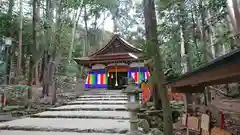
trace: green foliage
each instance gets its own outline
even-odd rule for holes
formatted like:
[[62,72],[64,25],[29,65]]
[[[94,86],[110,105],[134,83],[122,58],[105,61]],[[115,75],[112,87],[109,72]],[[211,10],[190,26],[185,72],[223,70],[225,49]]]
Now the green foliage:
[[[187,38],[187,43],[190,48],[188,51],[191,63],[193,68],[199,67],[200,65],[204,64],[204,42],[201,36],[200,29],[205,28],[207,32],[206,34],[207,38],[206,44],[208,44],[209,50],[207,55],[212,56],[210,49],[211,48],[210,43],[211,39],[210,39],[209,35],[213,35],[212,39],[215,44],[215,51],[222,51],[222,45],[229,49],[231,45],[230,39],[226,36],[230,34],[229,31],[228,21],[226,19],[226,0],[222,1],[221,0],[205,1],[203,2],[205,3],[201,9],[199,3],[190,1],[173,0],[171,1],[157,1],[157,7],[159,27],[158,26],[159,36],[159,40],[161,45],[160,49],[164,57],[164,65],[165,69],[171,69],[177,74],[181,74],[182,70],[181,63],[182,61],[180,53],[181,48],[180,25],[179,25],[183,20],[185,24],[185,29],[184,34]],[[201,15],[203,12],[206,14],[206,18],[204,18],[207,23],[202,26],[201,19]],[[180,5],[184,7],[184,10],[181,9]],[[209,13],[211,18],[207,18]],[[214,29],[212,30],[209,25]]]
[[[88,54],[92,48],[98,49],[107,43],[111,37],[112,33],[100,29],[103,13],[110,17],[108,14],[110,12],[113,18],[117,19],[119,33],[123,37],[135,45],[146,50],[148,46],[144,39],[145,35],[143,9],[143,5],[130,0],[61,0],[59,3],[62,10],[59,25],[56,29],[56,33],[52,34],[59,36],[59,43],[52,43],[57,48],[59,64],[59,68],[58,72],[63,73],[67,76],[73,76],[79,73],[79,69],[78,64],[71,62],[70,66],[66,60],[72,41],[72,30],[76,18],[72,17],[73,12],[78,12],[76,11],[86,6],[87,12],[87,17],[88,31],[84,30],[83,9],[79,22],[80,24],[77,28],[75,40],[72,52],[73,52],[73,57],[79,57],[83,56],[83,46],[87,44]],[[231,34],[229,31],[228,22],[226,19],[226,0],[219,0],[205,1],[204,7],[200,9],[199,4],[195,1],[169,0],[161,0],[156,2],[159,42],[160,46],[159,49],[164,57],[163,60],[165,70],[172,69],[170,75],[171,76],[180,76],[182,69],[180,55],[180,48],[181,40],[179,23],[184,20],[186,24],[186,34],[190,48],[190,56],[194,69],[203,63],[204,47],[200,34],[202,33],[198,30],[203,26],[196,20],[201,20],[201,15],[203,9],[208,11],[212,18],[204,27],[208,32],[214,36],[213,39],[216,47],[221,53],[223,50],[223,46],[227,49],[231,47],[231,39],[227,37]],[[49,47],[48,41],[49,37],[46,37],[48,28],[51,28],[50,24],[45,15],[40,15],[39,42],[40,47],[38,51],[33,45],[32,38],[32,19],[24,14],[23,31],[23,53],[26,61],[31,51],[35,61],[39,61],[42,57],[43,51],[49,49],[48,51],[52,53],[53,46]],[[17,42],[18,38],[19,23],[18,14],[13,13],[13,17],[6,14],[7,11],[4,7],[0,12],[0,37],[5,36],[12,36]],[[41,10],[45,10],[44,1],[41,1]],[[2,72],[4,66],[0,65],[0,75],[5,74]],[[180,5],[184,6],[184,12],[180,12]],[[87,43],[85,36],[87,32],[89,36]],[[213,26],[214,32],[209,28],[209,24]],[[9,4],[3,4],[3,6],[7,8]],[[32,14],[32,10],[31,10],[26,14]],[[29,9],[32,6],[30,1]],[[210,40],[208,39],[207,43],[209,44]]]
[[15,15],[11,17],[5,13],[0,12],[0,37],[5,36],[9,36],[16,35],[18,31],[17,32],[18,28],[17,21],[17,16]]

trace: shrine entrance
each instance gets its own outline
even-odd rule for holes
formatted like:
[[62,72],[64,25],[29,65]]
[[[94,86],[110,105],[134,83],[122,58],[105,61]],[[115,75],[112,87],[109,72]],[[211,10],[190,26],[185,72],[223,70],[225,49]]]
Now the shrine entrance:
[[129,67],[127,66],[112,66],[108,67],[108,73],[107,77],[108,81],[107,88],[112,90],[113,89],[123,89],[126,84],[127,84],[128,73]]
[[108,84],[107,88],[112,90],[117,89],[122,89],[126,86],[124,85],[127,85],[128,72],[109,72],[108,77]]

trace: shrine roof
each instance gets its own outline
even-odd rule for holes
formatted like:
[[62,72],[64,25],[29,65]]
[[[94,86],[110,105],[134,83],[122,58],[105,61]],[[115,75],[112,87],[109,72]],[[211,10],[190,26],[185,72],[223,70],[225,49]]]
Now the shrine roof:
[[[111,39],[104,47],[99,50],[95,52],[88,56],[90,57],[98,55],[101,55],[109,53],[116,53],[127,52],[138,53],[142,53],[142,50],[141,49],[136,47],[124,39],[122,38],[117,34],[115,34]],[[118,52],[110,52],[115,50],[111,50],[115,47],[115,48],[117,47],[122,48],[122,50]]]
[[[191,86],[203,84],[208,85],[214,84],[229,83],[235,81],[237,77],[236,78],[237,74],[239,77],[240,73],[240,48],[237,49],[232,51],[220,57],[216,58],[216,59],[201,66],[200,67],[193,70],[182,75],[182,76],[175,80],[168,82],[167,85],[172,85],[176,87]],[[240,78],[238,79],[237,80],[240,80]]]
[[[137,61],[142,60],[144,59],[144,55],[142,50],[136,47],[125,40],[118,35],[116,33],[112,38],[108,43],[108,44],[104,46],[104,47],[90,55],[86,57],[75,58],[74,60],[79,64],[87,66],[85,65],[87,65],[95,63],[106,63],[110,62],[127,61]],[[132,58],[134,57],[130,55],[133,55],[137,57],[138,58]]]

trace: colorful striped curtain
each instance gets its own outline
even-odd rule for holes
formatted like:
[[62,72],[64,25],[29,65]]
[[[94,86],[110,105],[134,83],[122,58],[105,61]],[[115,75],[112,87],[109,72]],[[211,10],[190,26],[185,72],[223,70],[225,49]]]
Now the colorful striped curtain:
[[143,81],[148,80],[149,80],[150,76],[150,74],[147,70],[147,72],[131,72],[131,77],[135,80],[137,84]]
[[104,84],[107,84],[107,81],[106,74],[97,74],[97,84],[102,84],[100,85]]
[[86,79],[85,87],[88,88],[106,88],[107,86],[107,76],[105,70],[93,70],[95,71],[90,71],[88,74],[88,75]]

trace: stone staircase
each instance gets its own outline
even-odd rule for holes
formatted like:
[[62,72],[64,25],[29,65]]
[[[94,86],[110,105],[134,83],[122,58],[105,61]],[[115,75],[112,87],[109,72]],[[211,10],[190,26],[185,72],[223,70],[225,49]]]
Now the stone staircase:
[[110,135],[126,134],[129,129],[129,114],[125,106],[127,102],[127,97],[119,91],[101,90],[93,90],[84,94],[85,95],[81,96],[75,101],[70,102],[66,105],[55,108],[51,108],[46,111],[32,116],[28,118],[20,119],[0,124],[0,135],[76,135],[80,134],[89,135],[105,135],[112,134]]

